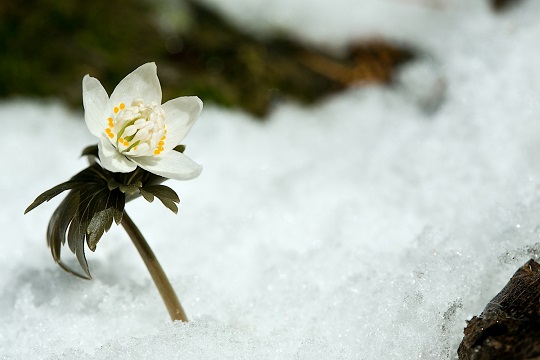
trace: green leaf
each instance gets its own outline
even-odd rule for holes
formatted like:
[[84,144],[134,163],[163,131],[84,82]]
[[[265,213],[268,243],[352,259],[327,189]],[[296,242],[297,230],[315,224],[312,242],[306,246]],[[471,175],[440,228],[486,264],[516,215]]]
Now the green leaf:
[[[149,185],[141,188],[141,193],[147,201],[152,202],[153,200],[153,196],[157,197],[165,206],[176,214],[178,213],[178,208],[176,204],[180,202],[180,200],[176,192],[170,188],[164,185]],[[151,198],[149,194],[153,195]]]
[[112,191],[113,190],[121,186],[122,185],[113,178],[109,178],[107,183],[108,187],[108,189]]
[[183,153],[185,151],[186,147],[185,145],[177,145],[177,146],[173,148],[173,150],[178,152]]
[[24,213],[25,214],[32,210],[43,203],[50,200],[61,193],[65,191],[73,188],[76,186],[81,185],[81,182],[79,181],[70,180],[70,181],[65,182],[54,187],[46,191],[37,197],[31,205],[27,207]]
[[[84,242],[86,233],[86,229],[88,225],[88,221],[84,221],[77,215],[73,218],[68,231],[68,244],[71,250],[76,256],[81,267],[86,275],[85,279],[86,278],[91,278],[91,277],[87,261],[84,252]],[[67,268],[70,273],[76,273],[67,266],[63,268],[65,269]]]
[[[66,237],[66,231],[69,226],[71,237],[75,237],[75,231],[76,227],[84,229],[87,225],[81,225],[77,218],[79,204],[80,204],[80,193],[72,190],[66,197],[55,211],[53,214],[49,223],[47,234],[47,241],[51,251],[54,261],[66,271],[76,276],[86,279],[92,279],[84,256],[84,247],[83,250],[82,262],[78,255],[78,259],[85,274],[81,274],[75,271],[61,261],[61,246],[65,243]],[[84,236],[82,238],[84,241]]]
[[119,187],[120,191],[128,195],[132,195],[138,193],[140,188],[142,187],[142,183],[139,181],[137,181],[133,183],[128,185],[122,185],[122,183]]
[[176,204],[168,199],[164,198],[161,198],[157,197],[160,199],[164,206],[165,206],[169,209],[175,214],[179,213],[178,212],[178,208]]
[[[125,195],[118,188],[108,189],[112,174],[97,164],[93,164],[77,174],[69,181],[53,188],[40,195],[27,210],[27,212],[65,190],[71,190],[52,215],[47,232],[47,240],[54,260],[65,270],[77,276],[87,279],[91,278],[84,252],[85,241],[93,252],[98,242],[106,231],[110,229],[113,219],[118,225],[122,220],[125,203]],[[83,274],[73,270],[61,261],[61,248],[67,240],[70,250],[75,254],[82,269]]]
[[105,232],[109,230],[113,221],[120,222],[123,214],[123,209],[125,202],[125,194],[118,190],[110,191],[106,188],[96,189],[89,200],[81,203],[81,205],[86,212],[82,218],[88,221],[88,225],[86,229],[86,240],[90,250],[95,251],[97,244]]
[[112,225],[114,213],[114,208],[106,208],[106,209],[96,212],[93,216],[87,228],[87,232],[88,236],[87,243],[91,251],[95,251],[98,242],[104,233],[108,231]]
[[154,195],[152,193],[148,192],[143,188],[140,189],[140,193],[144,198],[144,199],[151,203],[154,201]]
[[164,185],[151,185],[143,187],[144,190],[151,193],[155,196],[161,199],[163,198],[167,198],[174,202],[178,203],[181,201],[180,200],[176,192],[169,187]]
[[85,148],[82,153],[81,156],[93,156],[97,158],[99,153],[98,150],[98,146],[96,145],[92,145]]

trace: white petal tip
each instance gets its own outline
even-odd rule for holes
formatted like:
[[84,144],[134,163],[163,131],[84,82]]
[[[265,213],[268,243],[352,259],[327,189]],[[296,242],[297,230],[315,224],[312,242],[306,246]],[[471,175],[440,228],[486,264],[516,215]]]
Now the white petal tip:
[[158,158],[153,156],[137,157],[131,159],[138,164],[142,168],[152,173],[166,178],[178,180],[190,180],[199,176],[202,171],[202,166],[196,163],[183,154],[175,151],[171,151],[166,154],[164,154]]

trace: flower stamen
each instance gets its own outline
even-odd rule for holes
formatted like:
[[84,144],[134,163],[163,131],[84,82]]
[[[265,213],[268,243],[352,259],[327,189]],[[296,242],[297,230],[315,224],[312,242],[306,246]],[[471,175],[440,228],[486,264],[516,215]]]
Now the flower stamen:
[[154,102],[150,104],[146,104],[142,99],[138,98],[132,100],[131,106],[126,106],[123,102],[113,108],[113,116],[108,118],[108,127],[105,131],[108,137],[112,139],[116,138],[116,144],[112,142],[120,153],[129,153],[130,156],[139,156],[158,155],[165,151],[164,145],[166,137],[165,114],[159,105]]

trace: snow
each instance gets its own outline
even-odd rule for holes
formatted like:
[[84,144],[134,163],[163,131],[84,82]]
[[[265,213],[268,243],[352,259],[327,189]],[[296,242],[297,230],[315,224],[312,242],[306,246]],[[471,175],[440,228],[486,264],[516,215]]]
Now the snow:
[[[56,199],[23,216],[24,209],[39,193],[71,177],[86,165],[79,151],[95,141],[82,122],[82,113],[69,111],[60,102],[14,101],[0,103],[4,135],[0,148],[4,156],[0,178],[2,249],[0,253],[0,357],[10,359],[413,359],[454,359],[466,320],[479,313],[521,264],[540,253],[540,121],[540,83],[538,39],[540,2],[525,1],[507,13],[493,14],[483,2],[451,1],[365,1],[336,0],[332,2],[280,1],[244,0],[219,6],[232,18],[248,27],[260,23],[259,29],[285,28],[305,39],[330,46],[374,34],[418,45],[427,55],[404,69],[397,88],[354,88],[307,108],[290,102],[276,107],[266,123],[255,122],[247,114],[206,104],[201,117],[185,141],[188,155],[205,167],[200,178],[186,182],[168,181],[182,199],[178,216],[157,203],[149,204],[140,198],[126,208],[154,249],[192,321],[188,324],[171,323],[144,265],[122,229],[115,227],[103,237],[95,253],[87,251],[93,281],[84,281],[65,273],[54,264],[44,241],[47,222],[60,199]],[[65,248],[63,259],[72,257]]]

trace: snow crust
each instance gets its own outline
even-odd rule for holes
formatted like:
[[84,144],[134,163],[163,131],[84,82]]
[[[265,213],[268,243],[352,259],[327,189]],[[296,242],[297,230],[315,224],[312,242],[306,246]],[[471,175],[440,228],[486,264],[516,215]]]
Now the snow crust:
[[150,205],[140,198],[126,207],[154,249],[192,321],[172,324],[143,264],[126,235],[116,226],[102,238],[95,253],[86,252],[94,279],[87,282],[73,277],[54,265],[43,236],[58,198],[23,216],[24,209],[41,192],[65,180],[87,165],[78,153],[95,140],[84,125],[82,113],[70,112],[61,103],[24,100],[0,103],[3,138],[0,147],[3,158],[0,179],[2,247],[0,254],[0,359],[454,359],[466,320],[479,313],[521,264],[540,253],[540,102],[540,53],[538,49],[540,2],[526,1],[507,13],[493,14],[483,2],[411,0],[376,1],[336,0],[329,2],[244,0],[220,6],[236,21],[265,30],[278,25],[316,43],[331,46],[369,35],[381,35],[421,47],[427,55],[403,70],[398,87],[351,89],[310,108],[288,103],[277,106],[266,123],[257,123],[246,114],[206,104],[201,117],[186,140],[188,156],[205,166],[201,177],[188,182],[168,181],[182,199],[177,217],[156,202]]

